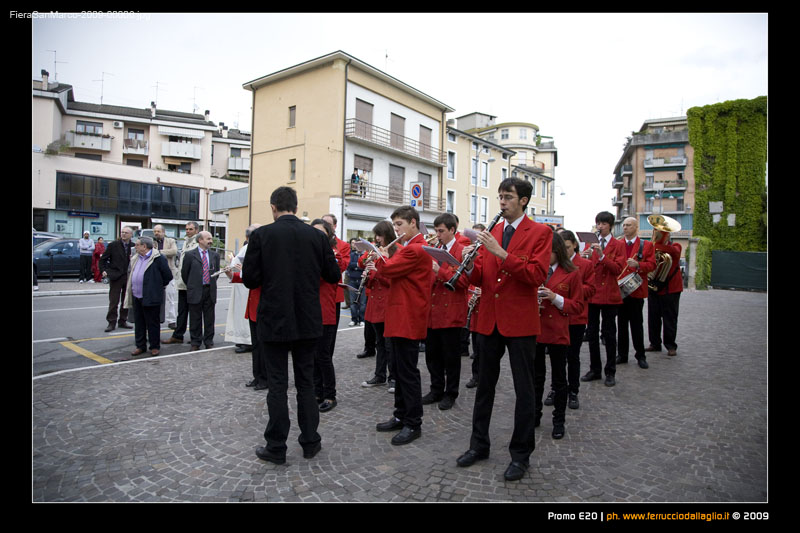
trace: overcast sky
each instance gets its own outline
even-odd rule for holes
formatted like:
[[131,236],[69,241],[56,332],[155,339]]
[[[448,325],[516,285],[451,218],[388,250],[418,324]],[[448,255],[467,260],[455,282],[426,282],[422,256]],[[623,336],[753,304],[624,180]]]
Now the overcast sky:
[[243,83],[337,50],[344,51],[456,109],[449,119],[476,111],[495,115],[498,122],[521,121],[537,124],[542,135],[553,137],[558,151],[556,210],[570,230],[589,231],[597,211],[612,210],[612,176],[627,137],[648,119],[685,115],[688,108],[729,100],[767,95],[767,14],[542,14],[528,13],[354,14],[158,14],[136,14],[128,18],[34,18],[32,26],[32,79],[39,79],[43,68],[59,81],[73,86],[77,101],[100,103],[102,86],[103,103],[142,108],[156,100],[159,108],[200,113],[210,109],[211,121],[250,131],[251,92],[242,89]]

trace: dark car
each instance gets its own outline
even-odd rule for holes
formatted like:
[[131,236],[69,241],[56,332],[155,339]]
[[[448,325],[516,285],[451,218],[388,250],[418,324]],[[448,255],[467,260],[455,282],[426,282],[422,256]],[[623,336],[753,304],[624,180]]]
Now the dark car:
[[34,248],[33,258],[34,268],[38,278],[49,277],[51,273],[51,263],[54,276],[78,276],[80,273],[80,254],[79,250],[78,239],[64,239],[63,238],[49,240],[41,243]]
[[34,247],[39,244],[48,240],[57,239],[63,238],[59,234],[37,231],[33,231],[33,243]]

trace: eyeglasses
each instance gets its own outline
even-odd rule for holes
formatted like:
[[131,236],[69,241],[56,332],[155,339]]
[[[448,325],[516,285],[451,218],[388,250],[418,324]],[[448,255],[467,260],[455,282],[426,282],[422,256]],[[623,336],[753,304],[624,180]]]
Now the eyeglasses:
[[516,196],[510,195],[500,195],[497,197],[499,201],[500,200],[510,201],[519,197]]

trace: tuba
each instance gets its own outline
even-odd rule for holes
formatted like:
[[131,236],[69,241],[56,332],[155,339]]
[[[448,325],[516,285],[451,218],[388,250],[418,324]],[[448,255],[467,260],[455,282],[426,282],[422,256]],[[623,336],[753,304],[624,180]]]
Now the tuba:
[[[656,262],[656,266],[654,270],[648,273],[648,289],[657,293],[666,286],[669,274],[672,269],[672,259],[671,255],[663,251],[656,249],[655,254]],[[652,240],[653,244],[658,244],[656,238],[656,230],[665,233],[673,233],[681,230],[681,226],[679,222],[669,217],[662,215],[653,214],[648,217],[648,221],[654,229]]]

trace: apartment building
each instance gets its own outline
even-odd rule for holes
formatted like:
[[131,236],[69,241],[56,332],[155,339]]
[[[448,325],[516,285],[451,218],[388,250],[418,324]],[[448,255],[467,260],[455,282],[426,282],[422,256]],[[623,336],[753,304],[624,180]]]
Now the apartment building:
[[663,214],[677,220],[683,228],[671,237],[687,248],[688,238],[692,236],[694,199],[693,149],[689,142],[688,122],[685,116],[677,117],[645,120],[639,131],[631,136],[614,170],[612,185],[616,192],[612,202],[617,221],[613,230],[614,234],[621,234],[621,224],[626,217],[633,216],[639,221],[640,235],[645,238],[652,237],[652,227],[646,219],[652,214]]
[[498,212],[497,190],[501,181],[511,175],[511,160],[514,155],[514,151],[455,128],[456,120],[449,120],[447,128],[447,139],[445,143],[445,149],[447,161],[446,174],[443,184],[446,211],[454,214],[458,217],[461,229],[470,227],[476,223],[487,225]]
[[42,71],[42,79],[32,82],[32,212],[34,229],[79,238],[84,231],[89,231],[93,238],[102,237],[107,241],[116,238],[122,225],[130,225],[136,228],[150,228],[161,223],[170,237],[182,236],[186,222],[195,221],[221,238],[225,238],[225,218],[211,213],[208,198],[215,192],[246,187],[249,163],[242,162],[249,156],[249,142],[246,135],[231,136],[210,121],[208,110],[204,115],[158,109],[153,102],[149,108],[134,108],[77,101],[72,86],[61,83],[50,83],[47,71]]
[[533,193],[530,204],[529,214],[542,216],[553,215],[555,211],[555,168],[557,164],[557,149],[551,137],[542,136],[536,124],[524,122],[510,122],[496,123],[496,116],[474,112],[457,118],[460,129],[513,151],[514,154],[510,161],[511,177],[517,177],[531,182],[533,186]]
[[[446,211],[446,198],[442,183],[446,160],[444,145],[447,112],[453,111],[449,106],[346,53],[338,51],[244,83],[243,87],[253,93],[252,166],[246,218],[230,209],[230,218],[255,223],[272,223],[269,196],[277,186],[290,186],[298,192],[298,217],[312,219],[327,213],[334,213],[338,219],[337,232],[342,239],[369,235],[377,222],[386,218],[400,205],[416,205],[425,224],[432,227],[433,218]],[[358,183],[351,180],[354,172],[358,174]],[[243,233],[244,227],[235,230]]]

